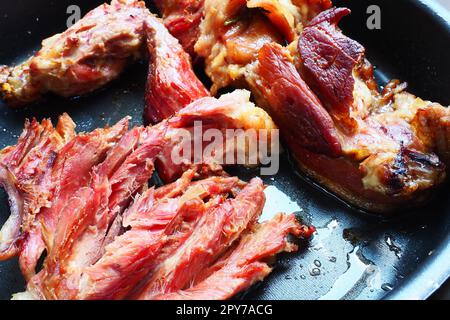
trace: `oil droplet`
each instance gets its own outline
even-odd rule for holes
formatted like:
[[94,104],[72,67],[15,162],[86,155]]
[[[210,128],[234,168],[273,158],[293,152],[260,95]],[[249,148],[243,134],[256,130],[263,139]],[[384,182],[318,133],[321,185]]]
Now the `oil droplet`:
[[333,256],[331,257],[329,257],[329,261],[333,263],[336,263],[337,262],[337,258]]
[[310,271],[310,275],[315,277],[320,275],[321,274],[321,270],[318,268],[314,268]]
[[400,259],[402,255],[402,251],[401,248],[394,243],[394,238],[390,235],[389,234],[385,236],[385,241],[390,251],[394,252],[394,253],[398,259]]
[[318,260],[314,260],[314,264],[315,266],[320,268],[321,266],[321,262]]
[[388,283],[384,283],[383,285],[382,283],[381,289],[387,292],[391,291],[393,290],[393,286],[392,285]]
[[301,275],[300,277],[303,281],[304,279],[305,281],[306,277],[305,275]]

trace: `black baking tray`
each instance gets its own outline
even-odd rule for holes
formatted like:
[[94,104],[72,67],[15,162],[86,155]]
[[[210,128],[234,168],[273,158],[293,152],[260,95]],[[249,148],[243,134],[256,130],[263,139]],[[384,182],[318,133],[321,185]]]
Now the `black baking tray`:
[[[282,157],[280,172],[275,177],[266,177],[268,199],[264,217],[279,211],[295,211],[301,218],[317,227],[319,231],[309,245],[304,245],[298,254],[282,255],[272,275],[265,281],[238,297],[248,299],[426,299],[450,276],[450,199],[448,186],[437,192],[431,202],[422,208],[408,212],[399,212],[393,219],[385,219],[353,210],[297,173],[286,152]],[[410,82],[410,91],[426,99],[437,101],[445,105],[450,105],[450,22],[449,13],[434,1],[400,0],[392,1],[341,0],[334,4],[352,8],[352,15],[345,18],[341,26],[348,35],[361,42],[367,49],[367,55],[376,67],[377,78],[381,85],[389,78],[398,78]],[[143,96],[147,69],[146,63],[137,63],[117,80],[103,89],[88,96],[69,100],[51,96],[36,104],[20,110],[9,109],[0,103],[0,147],[14,144],[22,129],[25,118],[57,117],[61,112],[68,112],[77,123],[79,131],[86,131],[112,123],[127,115],[133,116],[132,124],[142,125]],[[67,11],[68,5],[79,4],[83,14],[103,2],[98,0],[17,0],[0,2],[0,64],[14,64],[31,55],[40,46],[40,40],[66,29]],[[15,260],[0,263],[0,299],[9,299],[13,293],[23,291],[24,284]],[[366,25],[368,5],[377,4],[381,10],[381,30],[369,30]],[[0,224],[4,222],[9,214],[6,193],[0,191]],[[245,179],[257,174],[255,170],[233,169],[234,173]]]

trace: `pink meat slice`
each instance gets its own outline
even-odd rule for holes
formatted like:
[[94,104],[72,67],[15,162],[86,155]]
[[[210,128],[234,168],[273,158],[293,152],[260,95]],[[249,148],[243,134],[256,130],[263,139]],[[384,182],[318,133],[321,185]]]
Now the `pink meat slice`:
[[60,214],[68,202],[78,190],[88,185],[92,179],[91,174],[92,168],[102,162],[105,158],[107,153],[120,139],[127,130],[128,126],[128,118],[125,118],[111,128],[103,129],[98,129],[90,133],[84,134],[80,134],[64,147],[57,156],[51,177],[55,190],[51,208],[46,208],[40,212],[38,216],[41,222],[43,236],[48,250],[51,251],[56,228],[60,218]]
[[[173,194],[167,193],[165,197],[159,190],[151,189],[137,199],[133,205],[125,212],[123,226],[129,230],[107,246],[105,255],[95,264],[86,270],[80,283],[81,289],[78,299],[123,299],[146,275],[150,273],[161,260],[161,254],[166,259],[168,251],[188,236],[189,232],[210,206],[203,202],[204,199],[217,196],[226,197],[229,192],[239,188],[243,183],[236,178],[212,178],[192,183],[183,194],[176,198],[170,198]],[[188,172],[179,183],[174,183],[173,191],[184,184],[185,180],[190,180],[192,172]],[[168,186],[161,188],[167,190]]]
[[237,246],[233,248],[222,258],[200,276],[201,280],[188,289],[176,292],[165,294],[155,297],[156,299],[167,300],[223,300],[228,299],[245,290],[268,276],[272,270],[268,263],[268,261],[279,253],[284,252],[292,252],[297,250],[296,246],[288,242],[287,235],[292,234],[296,236],[300,236],[304,230],[296,220],[295,215],[289,215],[279,214],[271,220],[260,225],[256,225],[253,230],[244,235]]
[[147,45],[150,59],[149,64],[149,71],[145,97],[146,107],[145,105],[144,118],[149,122],[155,124],[160,122],[168,118],[192,102],[198,99],[209,96],[209,92],[195,74],[193,70],[190,57],[183,49],[180,43],[169,32],[164,25],[161,20],[153,16],[149,15],[145,22],[144,27],[147,38]]
[[259,179],[255,178],[239,193],[235,199],[229,199],[219,206],[213,207],[210,213],[203,215],[192,234],[178,249],[174,254],[157,267],[146,285],[137,297],[145,300],[152,299],[162,294],[173,292],[184,289],[197,279],[195,278],[204,268],[212,263],[232,245],[246,229],[254,223],[260,215],[264,206],[265,200],[263,182]]
[[[55,157],[58,151],[75,136],[75,125],[72,120],[66,113],[59,118],[58,126],[54,128],[50,120],[45,119],[39,124],[35,119],[31,122],[26,121],[24,130],[16,146],[5,148],[0,155],[0,181],[6,190],[10,199],[11,215],[0,232],[0,260],[6,259],[18,254],[20,249],[27,245],[28,239],[36,233],[31,230],[36,227],[35,217],[42,207],[49,206],[49,201],[52,195],[52,185],[47,182],[46,176],[53,166]],[[33,267],[21,262],[21,268],[26,278]],[[39,237],[36,243],[41,243]]]

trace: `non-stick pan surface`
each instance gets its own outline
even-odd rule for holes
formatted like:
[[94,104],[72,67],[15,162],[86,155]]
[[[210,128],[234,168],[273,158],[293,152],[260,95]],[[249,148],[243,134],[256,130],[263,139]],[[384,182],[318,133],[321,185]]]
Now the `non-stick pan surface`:
[[[265,216],[281,211],[296,212],[307,222],[316,226],[319,230],[312,242],[298,253],[282,256],[273,274],[265,281],[240,297],[251,299],[373,299],[394,298],[426,298],[450,276],[450,200],[448,187],[436,193],[431,203],[413,212],[399,212],[395,218],[388,220],[355,211],[302,178],[289,163],[289,156],[284,154],[279,174],[266,179],[268,200]],[[352,15],[345,18],[342,27],[347,34],[361,42],[367,49],[368,57],[377,67],[377,77],[381,84],[392,77],[411,82],[410,91],[424,98],[438,101],[445,105],[450,105],[450,47],[450,20],[445,10],[415,0],[378,1],[372,0],[341,0],[334,3],[352,8]],[[53,97],[25,109],[12,110],[0,104],[0,147],[14,144],[23,127],[24,118],[56,117],[63,112],[68,112],[76,121],[79,131],[86,131],[112,123],[127,115],[133,116],[133,124],[142,124],[143,97],[147,66],[143,63],[134,65],[119,79],[104,89],[89,96],[70,100]],[[0,64],[11,64],[22,61],[39,47],[41,40],[66,28],[68,6],[75,3],[81,7],[83,14],[103,2],[102,0],[16,0],[0,2]],[[9,299],[14,292],[24,291],[24,284],[15,260],[0,263],[0,299]],[[377,4],[381,9],[381,30],[367,29],[367,6]],[[7,195],[2,191],[0,195],[0,223],[4,222],[9,214]],[[238,169],[234,172],[244,178],[249,178],[258,172]]]

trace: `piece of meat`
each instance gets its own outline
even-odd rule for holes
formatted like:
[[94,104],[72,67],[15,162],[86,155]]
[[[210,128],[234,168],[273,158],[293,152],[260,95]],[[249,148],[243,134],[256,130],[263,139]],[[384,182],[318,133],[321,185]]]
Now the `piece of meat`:
[[17,242],[20,236],[21,230],[21,225],[24,214],[24,200],[18,187],[18,182],[14,174],[16,166],[20,164],[30,150],[34,147],[38,140],[42,130],[40,125],[34,119],[31,123],[27,120],[25,123],[25,127],[20,137],[16,146],[4,148],[1,152],[0,181],[2,186],[5,190],[8,196],[11,211],[10,216],[3,226],[0,232],[0,256],[1,260],[5,260],[17,255],[19,248]]
[[0,173],[2,186],[8,195],[10,207],[10,215],[9,217],[0,230],[0,260],[7,260],[17,255],[19,251],[19,247],[18,240],[20,239],[21,231],[21,222],[23,210],[23,201],[20,194],[15,186],[16,182],[10,172],[9,172],[4,168],[0,166]]
[[189,55],[184,51],[178,40],[173,37],[158,18],[149,16],[145,23],[145,31],[147,39],[147,45],[149,53],[149,72],[145,96],[145,102],[144,119],[148,122],[154,124],[158,123],[168,118],[187,105],[196,100],[204,97],[209,96],[209,92],[200,81],[193,71]]
[[200,25],[200,34],[195,46],[197,56],[204,59],[206,73],[212,81],[211,93],[215,94],[222,88],[230,86],[241,87],[246,87],[245,76],[247,65],[252,63],[257,56],[260,49],[266,44],[273,43],[285,44],[287,42],[294,42],[302,31],[304,25],[317,14],[331,6],[331,1],[253,0],[249,1],[241,0],[206,0],[204,6],[204,18]]
[[36,272],[37,265],[43,254],[46,249],[46,246],[42,236],[42,229],[38,221],[26,234],[26,235],[20,246],[19,259],[19,266],[22,273],[26,281],[30,280],[34,276]]
[[424,143],[437,153],[439,157],[447,166],[447,173],[449,173],[450,167],[450,108],[444,108],[438,104],[429,104],[419,100],[415,101],[423,106],[419,108],[413,119],[412,124],[415,129],[418,136]]
[[325,103],[330,113],[344,128],[348,126],[350,131],[356,125],[352,115],[352,111],[354,99],[353,91],[355,86],[355,80],[353,77],[353,71],[358,64],[363,60],[365,51],[363,46],[351,39],[343,35],[336,27],[339,21],[345,16],[350,14],[350,10],[346,8],[333,8],[319,15],[311,21],[309,25],[305,28],[299,41],[299,50],[303,63],[303,71],[306,78],[313,77],[313,87]]
[[[95,193],[103,193],[102,202],[95,210],[95,218],[84,209],[86,205],[82,205],[77,208],[67,207],[68,213],[58,222],[57,234],[62,230],[68,230],[59,234],[69,239],[73,239],[69,233],[76,228],[83,228],[90,226],[89,232],[84,233],[82,229],[78,232],[84,234],[76,241],[69,242],[70,248],[63,248],[62,240],[58,240],[55,238],[54,242],[59,243],[59,248],[53,252],[64,251],[71,260],[75,262],[76,267],[94,262],[102,255],[102,244],[114,217],[111,212],[116,209],[117,201],[109,201],[117,192],[117,188],[113,188],[110,184],[111,177],[118,171],[129,156],[136,149],[143,130],[141,127],[136,127],[125,134],[118,143],[109,150],[106,159],[100,164],[92,169],[90,173],[93,177],[88,186],[92,191],[89,196],[84,198],[86,204],[90,201],[94,201],[99,197],[94,197]],[[82,188],[76,192],[86,193],[86,189]],[[64,264],[63,258],[59,257],[58,262]],[[72,198],[78,198],[77,193]]]
[[153,162],[163,143],[165,131],[135,128],[124,136],[122,140],[112,149],[105,161],[93,170],[93,178],[89,186],[79,189],[68,202],[73,201],[75,205],[69,205],[64,208],[62,214],[63,218],[59,220],[52,249],[47,257],[43,272],[47,274],[43,281],[43,289],[47,298],[58,299],[73,299],[77,294],[76,288],[84,269],[97,261],[104,254],[105,240],[109,235],[110,227],[116,219],[122,213],[132,200],[136,193],[143,189],[153,174],[154,168]]
[[[26,270],[27,278],[33,276],[35,267],[39,258],[45,249],[49,252],[51,251],[56,229],[62,213],[65,207],[73,205],[70,201],[75,193],[81,188],[85,187],[89,183],[91,178],[90,173],[91,169],[105,158],[107,151],[117,142],[127,129],[128,123],[128,119],[124,119],[114,126],[106,129],[97,129],[91,133],[78,135],[62,148],[53,160],[51,170],[47,171],[44,178],[45,183],[50,187],[51,201],[51,205],[43,208],[36,214],[36,223],[33,228],[37,229],[30,233],[31,237],[23,253],[28,255],[20,259],[28,265],[23,265],[21,269]],[[42,239],[44,242],[45,246],[42,245]],[[43,238],[39,239],[39,235]]]
[[55,190],[51,208],[46,208],[40,212],[38,218],[40,219],[43,229],[43,233],[48,249],[51,250],[54,234],[59,218],[61,210],[68,204],[67,202],[73,195],[79,189],[88,185],[92,178],[90,174],[92,168],[102,162],[105,158],[108,152],[121,138],[128,128],[128,118],[125,118],[112,127],[104,129],[97,129],[90,133],[80,134],[64,147],[59,153],[55,160],[55,164],[51,173],[51,179],[53,187]]
[[260,12],[250,12],[246,5],[246,1],[232,1],[206,0],[204,8],[205,16],[200,25],[200,35],[198,40],[195,45],[195,51],[198,56],[204,59],[205,63],[205,71],[212,81],[213,85],[210,91],[213,95],[217,93],[219,89],[226,87],[232,84],[239,83],[242,79],[245,65],[251,62],[260,48],[266,43],[276,42],[283,43],[283,38],[271,24],[269,20]]
[[197,282],[185,290],[161,295],[156,297],[156,299],[167,300],[224,300],[232,298],[237,294],[246,290],[256,283],[261,281],[269,275],[272,270],[268,263],[269,260],[281,252],[292,252],[297,250],[297,247],[287,241],[288,233],[298,237],[302,235],[309,237],[310,233],[308,228],[302,228],[296,220],[295,215],[289,215],[279,214],[271,220],[260,225],[256,225],[253,230],[243,235],[237,246],[233,248],[221,259],[209,268],[203,271]]
[[[224,95],[218,99],[210,97],[197,100],[184,108],[173,117],[167,121],[168,128],[166,138],[167,142],[158,158],[157,169],[160,177],[166,182],[170,182],[180,177],[183,171],[193,165],[209,164],[213,167],[219,165],[234,165],[237,161],[234,155],[238,152],[248,161],[251,157],[247,149],[236,141],[248,141],[244,138],[254,139],[253,143],[267,143],[270,149],[271,141],[259,141],[259,139],[264,140],[263,136],[256,135],[252,137],[246,136],[247,130],[256,133],[264,129],[269,140],[276,131],[276,127],[267,113],[249,101],[250,93],[244,90],[237,90],[232,93]],[[204,136],[208,129],[215,129],[220,130],[224,141],[208,141]],[[235,133],[241,136],[245,139],[234,139],[238,136],[226,135],[225,129],[243,129]],[[201,154],[184,154],[182,150],[190,150],[195,152],[195,145],[203,146]],[[224,163],[231,155],[234,163]],[[250,165],[256,165],[260,159],[251,159],[255,162]],[[207,153],[208,147],[213,150]]]
[[114,173],[111,177],[110,181],[112,192],[109,202],[109,207],[112,212],[117,211],[122,212],[128,206],[131,201],[131,197],[141,190],[152,176],[154,171],[154,164],[155,160],[160,153],[165,143],[166,135],[166,126],[161,126],[156,128],[147,128],[142,136],[138,146],[126,159],[123,163]]
[[[333,173],[325,171],[325,167],[332,165],[333,160],[322,157],[316,161],[312,155],[298,155],[297,158],[304,170],[349,202],[365,209],[376,211],[392,211],[405,206],[415,206],[424,202],[428,197],[433,189],[440,185],[446,177],[444,163],[433,152],[443,153],[431,141],[435,140],[433,134],[430,141],[418,133],[423,126],[415,124],[413,120],[418,110],[429,108],[432,104],[421,100],[404,91],[407,87],[396,80],[388,83],[381,94],[378,90],[373,75],[373,69],[369,62],[364,59],[364,48],[358,43],[342,34],[337,27],[339,20],[351,11],[344,8],[335,8],[319,14],[304,31],[299,42],[299,51],[304,62],[302,71],[308,84],[316,89],[334,119],[335,125],[341,134],[342,149],[346,160],[334,161],[339,169]],[[433,104],[443,114],[448,114],[447,108]]]
[[246,229],[258,219],[263,209],[265,200],[262,181],[254,178],[234,199],[229,199],[219,206],[211,208],[209,212],[205,213],[190,237],[174,254],[157,267],[146,285],[138,296],[139,299],[151,299],[163,294],[185,289],[190,283],[195,282],[196,275],[207,266],[212,263],[234,243]]
[[[35,119],[31,123],[26,121],[24,130],[16,146],[8,147],[1,151],[0,160],[0,178],[2,185],[8,193],[10,201],[11,215],[0,231],[0,259],[7,259],[19,253],[20,247],[26,246],[28,239],[28,234],[35,226],[35,216],[42,207],[48,206],[52,193],[52,187],[46,179],[47,172],[53,165],[55,156],[64,145],[75,136],[75,125],[68,115],[64,114],[60,117],[58,125],[55,129],[50,120],[44,119],[40,125]],[[21,263],[21,267],[25,275],[28,273],[25,264]]]
[[[65,267],[73,272],[75,272],[81,268],[94,262],[100,258],[103,253],[104,241],[116,216],[121,212],[122,208],[116,208],[117,201],[110,201],[113,196],[117,194],[117,188],[113,188],[110,184],[110,179],[120,168],[133,151],[137,148],[139,140],[143,131],[142,127],[136,127],[131,130],[122,137],[120,141],[109,150],[106,159],[99,165],[91,170],[94,178],[89,185],[92,190],[89,197],[85,198],[85,203],[77,208],[68,207],[69,215],[58,223],[58,229],[62,229],[65,224],[64,229],[79,228],[78,234],[82,234],[76,240],[70,243],[70,247],[63,250],[62,245],[56,250],[66,252],[67,258],[57,257],[59,263],[64,264],[64,259],[71,261]],[[100,199],[101,203],[97,207],[91,206],[94,209],[89,216],[89,212],[84,209],[90,201],[94,201],[95,206],[95,199]],[[103,196],[99,198],[95,193],[102,193]],[[77,209],[79,216],[75,215]],[[84,233],[86,227],[89,231]],[[69,219],[70,214],[74,219]],[[95,218],[91,215],[95,213]]]
[[337,157],[341,155],[341,144],[339,135],[331,118],[320,101],[300,76],[289,56],[282,47],[276,44],[267,44],[260,50],[257,64],[251,73],[258,75],[253,78],[248,78],[259,100],[266,106],[274,120],[280,126],[282,135],[292,150],[297,147],[301,147],[328,155],[332,157]]
[[[44,129],[42,133],[40,142],[31,150],[27,156],[27,162],[17,168],[19,178],[22,182],[20,187],[23,191],[24,199],[24,216],[21,227],[22,231],[21,248],[19,258],[19,264],[25,279],[29,279],[33,274],[41,254],[45,249],[45,245],[41,235],[41,228],[39,223],[36,219],[36,215],[40,212],[42,208],[48,208],[51,204],[51,200],[53,196],[54,188],[50,177],[50,173],[54,165],[57,154],[61,149],[75,137],[75,124],[67,114],[63,114],[59,119],[57,127],[54,130],[49,121],[43,121]],[[32,173],[33,177],[29,176],[26,179],[27,173]]]
[[[406,205],[415,206],[426,200],[433,189],[441,184],[446,177],[444,163],[447,138],[445,132],[447,128],[445,120],[436,125],[437,137],[429,134],[430,139],[424,139],[420,131],[427,131],[424,118],[420,123],[414,116],[419,109],[428,108],[430,104],[404,92],[406,85],[392,80],[380,94],[373,75],[373,68],[364,57],[364,47],[342,34],[337,25],[340,19],[349,13],[349,9],[335,8],[321,12],[328,4],[315,2],[307,4],[323,6],[304,29],[297,46],[295,42],[286,48],[274,43],[263,43],[255,61],[246,62],[239,67],[240,80],[233,84],[250,88],[260,106],[267,110],[281,129],[282,136],[299,164],[301,170],[351,204],[370,211],[391,212]],[[231,83],[220,75],[216,80],[211,74],[215,72],[221,73],[232,65],[228,59],[214,61],[214,56],[229,57],[231,50],[222,51],[233,41],[220,36],[222,48],[214,53],[211,60],[206,60],[206,71],[218,87]],[[205,20],[204,40],[213,46],[220,42],[214,32],[206,29],[228,12],[223,3],[207,25]],[[446,115],[449,110],[433,103],[439,114]],[[264,42],[265,36],[260,34],[255,37]],[[435,153],[444,154],[443,159],[439,159]],[[310,88],[319,93],[317,97]],[[329,170],[330,165],[337,170]],[[434,111],[427,114],[438,114]]]
[[[180,230],[182,222],[194,224],[201,218],[207,207],[203,200],[220,195],[225,196],[234,186],[239,184],[239,180],[235,178],[226,178],[222,181],[210,179],[194,183],[181,195],[175,198],[160,194],[157,190],[151,189],[137,198],[133,205],[125,212],[123,225],[127,230],[124,234],[118,237],[106,248],[106,252],[100,260],[92,266],[87,268],[80,283],[80,292],[77,299],[124,299],[129,293],[146,275],[150,273],[158,260],[161,252],[171,240],[171,236]],[[213,187],[207,188],[210,183]]]
[[302,18],[301,13],[295,5],[289,0],[250,0],[246,2],[246,6],[251,9],[257,8],[262,10],[271,22],[284,37],[289,43],[295,40],[298,34],[297,31],[297,27],[301,22]]
[[164,24],[173,36],[178,39],[186,52],[193,56],[194,54],[194,46],[198,39],[200,31],[199,26],[204,15],[204,0],[153,0],[154,3],[158,9],[164,21]]
[[[169,201],[158,206],[150,205],[150,211],[142,211],[140,217],[142,221],[139,221],[136,216],[132,224],[128,226],[132,229],[119,237],[106,248],[106,253],[99,262],[86,270],[81,286],[86,286],[86,289],[79,294],[78,299],[118,299],[122,298],[142,279],[165,244],[167,234],[170,234],[179,224],[183,214],[184,210],[190,211],[194,210],[200,214],[201,212],[198,207],[198,203],[193,202],[180,204],[176,201]],[[148,194],[143,197],[151,197]],[[153,199],[149,199],[146,201],[153,201]]]
[[22,64],[12,68],[4,66],[0,68],[0,95],[9,105],[18,106],[35,101],[44,93],[51,92],[61,96],[68,97],[82,95],[96,90],[117,77],[131,61],[138,59],[143,55],[144,37],[143,24],[149,13],[144,2],[135,0],[112,0],[111,5],[105,4],[100,6],[90,12],[83,18],[67,30],[43,41],[41,49],[31,58]]

